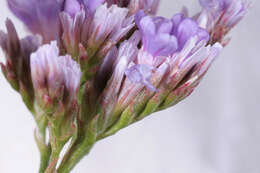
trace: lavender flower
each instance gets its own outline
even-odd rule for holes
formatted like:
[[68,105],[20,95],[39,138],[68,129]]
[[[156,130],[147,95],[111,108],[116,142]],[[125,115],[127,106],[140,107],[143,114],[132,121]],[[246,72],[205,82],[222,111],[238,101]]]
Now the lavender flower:
[[[6,55],[6,64],[1,64],[3,73],[13,88],[21,94],[24,101],[34,117],[37,124],[35,138],[41,154],[41,166],[39,172],[51,173],[55,172],[68,173],[90,150],[97,141],[114,134],[123,128],[144,118],[153,113],[175,105],[190,95],[200,83],[211,65],[224,47],[228,42],[225,36],[245,15],[249,6],[247,1],[237,0],[200,0],[203,9],[196,15],[189,17],[186,9],[169,19],[155,15],[159,4],[159,0],[47,0],[43,1],[29,0],[7,0],[10,9],[27,27],[35,36],[28,36],[20,41],[11,20],[6,20],[7,34],[0,32],[0,44]],[[57,161],[61,158],[60,153],[64,146],[70,139],[70,145],[60,163],[57,167]],[[45,136],[49,134],[49,141]]]

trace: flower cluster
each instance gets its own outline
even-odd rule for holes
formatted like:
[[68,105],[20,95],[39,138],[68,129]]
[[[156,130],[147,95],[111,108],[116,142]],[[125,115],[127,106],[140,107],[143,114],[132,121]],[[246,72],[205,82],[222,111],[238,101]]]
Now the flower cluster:
[[[159,0],[11,0],[7,0],[10,9],[25,25],[32,35],[20,40],[10,19],[6,21],[7,33],[0,31],[0,44],[6,55],[6,63],[1,65],[2,71],[13,88],[20,93],[25,103],[34,116],[37,126],[35,133],[35,138],[41,153],[41,165],[40,172],[50,173],[55,172],[64,173],[69,172],[82,157],[87,154],[95,142],[113,134],[119,130],[153,113],[175,105],[191,94],[202,79],[212,63],[230,39],[225,37],[229,32],[246,14],[249,6],[248,2],[241,0],[200,0],[202,11],[193,16],[189,16],[187,10],[177,13],[170,19],[155,15],[159,4]],[[62,149],[69,140],[70,146],[58,167],[57,163]]]

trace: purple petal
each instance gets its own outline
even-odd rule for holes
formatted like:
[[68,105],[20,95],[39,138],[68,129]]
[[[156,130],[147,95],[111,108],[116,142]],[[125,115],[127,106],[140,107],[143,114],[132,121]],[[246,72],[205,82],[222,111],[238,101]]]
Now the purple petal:
[[70,16],[74,17],[76,13],[80,11],[81,7],[80,4],[78,0],[66,0],[64,6],[64,11],[68,13]]
[[208,33],[205,29],[199,28],[197,34],[198,38],[198,42],[201,42],[199,41],[206,40],[204,41],[208,42],[210,37]]
[[170,34],[173,25],[171,21],[162,17],[157,17],[153,18],[149,16],[147,16],[143,17],[144,13],[143,12],[139,12],[136,17],[137,24],[139,28],[142,35],[142,40],[144,48],[144,49],[154,56],[167,56],[173,53],[177,50],[178,44],[175,36],[171,35]]
[[173,25],[171,33],[175,35],[177,34],[178,27],[181,22],[185,19],[183,14],[179,13],[180,14],[176,14],[172,17],[171,21],[172,20]]
[[104,3],[105,0],[84,0],[84,3],[87,8],[91,13],[92,15],[100,5]]
[[147,51],[149,51],[152,55],[157,56],[168,56],[172,54],[176,51],[178,47],[178,43],[176,37],[168,34],[157,34],[152,40],[152,42],[148,44]]
[[179,41],[179,49],[182,49],[184,45],[190,38],[196,34],[197,34],[198,30],[198,26],[196,22],[191,19],[187,19],[189,18],[185,19],[179,24],[177,32],[177,36]]
[[156,91],[156,88],[150,83],[150,79],[152,75],[154,68],[151,66],[143,64],[138,64],[131,67],[125,71],[126,76],[134,83],[141,83],[145,85],[146,87],[152,91]]

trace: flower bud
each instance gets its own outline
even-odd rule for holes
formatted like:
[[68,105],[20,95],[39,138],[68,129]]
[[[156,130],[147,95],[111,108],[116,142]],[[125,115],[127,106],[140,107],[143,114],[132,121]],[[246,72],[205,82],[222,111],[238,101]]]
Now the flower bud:
[[59,56],[59,50],[55,41],[48,44],[44,45],[39,48],[36,52],[31,54],[31,72],[34,89],[37,95],[37,99],[38,103],[44,107],[46,102],[44,98],[48,97],[47,103],[51,102],[53,107],[61,101],[65,105],[69,107],[75,102],[76,98],[76,93],[78,89],[81,77],[81,73],[79,65],[68,55],[63,56]]

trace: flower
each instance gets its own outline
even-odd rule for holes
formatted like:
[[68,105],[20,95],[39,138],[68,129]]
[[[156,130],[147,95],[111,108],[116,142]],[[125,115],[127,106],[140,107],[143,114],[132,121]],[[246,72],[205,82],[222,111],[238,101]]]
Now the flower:
[[76,93],[78,89],[80,83],[81,73],[80,68],[78,64],[72,60],[71,56],[67,55],[63,56],[59,56],[59,50],[55,41],[54,41],[49,44],[44,45],[40,47],[37,51],[31,54],[31,61],[30,65],[31,69],[31,73],[34,89],[37,94],[37,100],[41,105],[41,103],[46,104],[53,104],[57,102],[62,101],[66,104],[71,105],[73,101],[76,101]]
[[145,85],[152,90],[156,90],[149,82],[153,72],[157,67],[165,62],[170,61],[175,61],[173,55],[181,51],[189,39],[196,37],[196,44],[203,41],[205,44],[209,40],[209,36],[206,30],[202,29],[198,25],[193,19],[184,17],[183,14],[175,14],[171,20],[161,17],[157,17],[145,16],[144,12],[142,11],[136,15],[136,22],[142,36],[142,40],[143,46],[141,51],[139,52],[137,60],[136,59],[137,64],[131,67],[125,74],[134,82],[141,82]]

